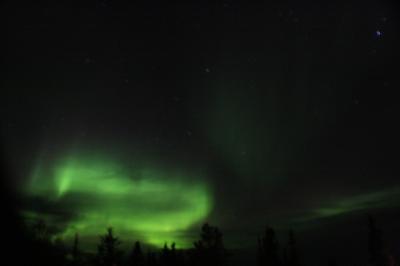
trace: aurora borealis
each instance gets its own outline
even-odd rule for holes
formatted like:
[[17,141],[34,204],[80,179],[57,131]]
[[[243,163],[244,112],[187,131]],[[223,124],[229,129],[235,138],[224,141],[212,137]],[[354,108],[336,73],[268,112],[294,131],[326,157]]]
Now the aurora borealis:
[[12,199],[8,205],[22,224],[30,224],[42,219],[48,224],[54,241],[62,239],[69,246],[78,232],[83,249],[94,251],[100,236],[110,225],[126,247],[138,240],[147,248],[158,248],[175,241],[178,248],[190,248],[198,238],[201,225],[207,222],[220,228],[223,233],[226,247],[238,250],[255,250],[257,239],[267,224],[275,228],[279,237],[286,236],[289,229],[293,229],[304,247],[317,255],[332,252],[319,243],[331,243],[337,253],[348,255],[344,242],[353,244],[364,235],[362,218],[374,214],[385,229],[385,235],[394,246],[399,247],[400,167],[398,167],[400,106],[398,102],[399,14],[395,5],[376,0],[361,4],[317,3],[302,2],[245,4],[224,0],[211,4],[186,4],[154,2],[123,4],[116,1],[100,0],[83,7],[57,0],[47,4],[21,4],[9,2],[4,8],[6,54],[4,58],[6,69],[2,78],[0,136],[4,167],[4,195]]
[[[77,214],[65,224],[55,236],[71,240],[78,232],[83,239],[88,238],[96,239],[99,232],[110,226],[126,237],[135,238],[152,245],[161,246],[165,243],[175,242],[180,247],[189,247],[193,240],[177,235],[182,231],[186,230],[204,220],[212,209],[213,199],[208,187],[202,181],[201,176],[191,177],[192,173],[142,167],[125,167],[119,163],[106,158],[99,158],[99,156],[73,156],[59,160],[54,166],[49,166],[37,164],[25,192],[27,195],[51,202],[55,206],[63,206],[65,211],[69,210]],[[46,213],[32,213],[37,217]],[[46,221],[51,224],[52,220]]]

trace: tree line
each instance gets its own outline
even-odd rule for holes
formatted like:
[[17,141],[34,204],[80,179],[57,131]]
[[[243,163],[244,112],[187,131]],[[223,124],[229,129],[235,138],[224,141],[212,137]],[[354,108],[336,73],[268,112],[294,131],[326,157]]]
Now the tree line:
[[[30,252],[26,253],[25,261],[31,265],[90,266],[185,266],[189,265],[198,266],[230,266],[235,255],[225,248],[222,233],[218,227],[205,223],[201,228],[199,239],[193,243],[193,247],[188,249],[177,249],[175,243],[169,245],[166,243],[162,249],[157,251],[143,251],[142,243],[136,241],[129,252],[123,252],[119,238],[115,235],[112,228],[107,228],[106,232],[100,236],[96,254],[84,253],[80,248],[79,235],[76,233],[72,246],[68,248],[61,240],[51,241],[51,235],[47,226],[43,221],[38,221],[29,231],[26,245]],[[287,242],[283,246],[279,243],[274,228],[267,226],[257,240],[257,266],[306,266],[300,256],[294,231],[289,231]],[[368,216],[368,266],[392,266],[397,265],[393,258],[386,253],[382,237],[382,231],[377,227],[373,218]],[[335,266],[338,264],[333,260],[329,260],[326,265]]]

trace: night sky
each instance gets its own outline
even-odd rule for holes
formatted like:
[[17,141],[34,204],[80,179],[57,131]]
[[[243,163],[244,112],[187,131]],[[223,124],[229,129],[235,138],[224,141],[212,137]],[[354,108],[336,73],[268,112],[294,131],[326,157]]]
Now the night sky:
[[270,1],[251,5],[225,0],[209,4],[169,3],[154,1],[132,4],[104,0],[86,2],[86,6],[54,1],[46,4],[12,1],[2,5],[4,70],[1,85],[1,142],[8,173],[5,184],[19,198],[18,213],[27,220],[42,218],[51,225],[57,236],[71,239],[78,230],[89,248],[109,224],[128,241],[139,239],[153,246],[176,240],[178,247],[188,247],[198,235],[200,225],[207,221],[221,228],[225,235],[226,247],[251,249],[267,224],[277,229],[283,240],[288,229],[294,228],[306,249],[320,248],[320,243],[328,244],[344,254],[346,249],[339,243],[359,243],[359,252],[365,247],[367,213],[375,216],[394,252],[400,254],[400,236],[397,225],[400,221],[399,138],[399,105],[396,91],[399,87],[400,32],[399,7],[392,1],[379,1],[335,3],[331,1],[318,4],[305,1],[295,1],[276,4]]

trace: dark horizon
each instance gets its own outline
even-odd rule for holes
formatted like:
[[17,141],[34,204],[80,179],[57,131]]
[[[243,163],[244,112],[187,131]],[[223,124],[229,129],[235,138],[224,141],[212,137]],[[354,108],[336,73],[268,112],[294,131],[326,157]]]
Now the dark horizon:
[[[98,234],[90,249],[81,242],[81,237],[77,231],[75,239],[69,242],[64,239],[52,239],[53,235],[42,219],[33,224],[3,224],[9,228],[5,236],[10,235],[14,241],[18,241],[20,249],[29,248],[23,257],[17,258],[14,248],[9,250],[14,253],[7,253],[6,258],[13,258],[15,265],[51,265],[55,263],[59,265],[104,265],[95,263],[99,255],[99,245],[107,235],[107,230],[112,230],[116,243],[115,247],[119,255],[115,255],[119,265],[236,265],[272,265],[281,266],[306,265],[398,265],[398,255],[394,242],[390,241],[382,227],[373,216],[368,215],[364,217],[360,232],[352,232],[352,240],[347,242],[344,236],[351,227],[348,221],[342,224],[337,236],[332,235],[315,237],[305,236],[293,230],[281,232],[268,225],[257,236],[256,244],[250,247],[239,247],[233,248],[224,240],[230,237],[219,228],[211,225],[211,229],[215,229],[222,233],[220,241],[223,252],[221,257],[215,257],[204,254],[200,257],[204,264],[199,264],[193,254],[205,252],[198,248],[198,243],[210,241],[210,251],[215,248],[219,249],[219,245],[213,246],[214,241],[204,236],[204,228],[208,223],[204,224],[199,228],[197,236],[190,247],[176,248],[175,242],[166,242],[161,246],[152,246],[135,239],[129,239],[115,233],[116,229],[111,227]],[[278,260],[274,263],[273,259],[267,262],[260,259],[260,239],[268,239],[268,231],[272,232],[276,243],[276,253]],[[139,242],[143,256],[148,258],[140,264],[132,264],[132,254]],[[290,255],[290,243],[296,252],[296,262],[287,260]],[[177,256],[172,262],[165,261],[165,252],[171,252]],[[309,246],[312,241],[317,241],[320,247]],[[148,261],[152,255],[157,260],[156,264]],[[376,254],[379,261],[371,260]],[[218,258],[224,259],[218,264]],[[371,253],[371,246],[375,247]],[[80,254],[77,261],[76,254]],[[9,216],[5,221],[10,221]],[[6,246],[7,251],[11,246]],[[290,242],[293,236],[294,241]],[[137,263],[135,258],[133,263]]]

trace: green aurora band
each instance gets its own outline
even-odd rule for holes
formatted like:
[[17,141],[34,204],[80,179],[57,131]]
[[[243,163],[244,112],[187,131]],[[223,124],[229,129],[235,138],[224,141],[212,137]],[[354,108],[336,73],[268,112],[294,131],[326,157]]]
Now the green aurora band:
[[303,217],[297,219],[297,221],[306,222],[313,220],[320,219],[349,214],[354,212],[386,208],[393,208],[398,206],[400,201],[400,187],[393,187],[395,188],[386,189],[355,195],[340,198],[333,201],[319,204],[320,206],[314,209],[308,214]]
[[[36,165],[29,183],[26,188],[27,196],[38,198],[50,203],[62,212],[74,214],[63,225],[56,237],[66,240],[72,239],[77,232],[83,238],[94,239],[98,240],[98,236],[103,233],[107,227],[113,227],[116,233],[125,238],[132,238],[128,241],[139,240],[151,245],[160,246],[167,242],[176,242],[178,246],[183,248],[191,245],[193,240],[187,236],[186,232],[206,219],[212,208],[213,201],[209,188],[200,176],[194,176],[182,171],[166,169],[160,170],[154,167],[139,166],[132,171],[116,162],[102,159],[90,159],[72,156],[56,163],[52,169],[42,164]],[[48,215],[35,211],[24,211],[26,217],[40,217],[50,224],[60,225],[60,218],[50,211]]]

